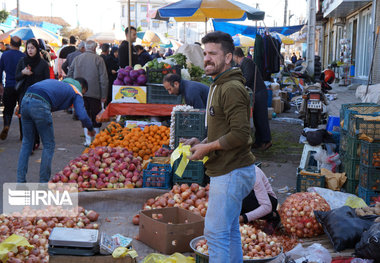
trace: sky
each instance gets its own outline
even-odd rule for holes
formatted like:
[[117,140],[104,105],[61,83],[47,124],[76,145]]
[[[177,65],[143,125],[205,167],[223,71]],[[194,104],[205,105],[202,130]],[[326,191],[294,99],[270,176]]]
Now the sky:
[[[78,21],[80,26],[90,28],[94,33],[108,30],[112,28],[114,24],[120,25],[120,2],[117,0],[35,0],[19,0],[21,11],[35,15],[42,16],[59,16],[65,19],[71,26],[75,27]],[[255,7],[257,2],[259,5],[259,9],[266,12],[265,22],[267,26],[282,26],[284,18],[284,0],[238,0],[241,2]],[[294,25],[299,24],[297,17],[306,16],[306,0],[288,0],[288,8],[294,16],[290,23]],[[16,0],[0,0],[7,5],[7,9],[10,10],[16,7]]]

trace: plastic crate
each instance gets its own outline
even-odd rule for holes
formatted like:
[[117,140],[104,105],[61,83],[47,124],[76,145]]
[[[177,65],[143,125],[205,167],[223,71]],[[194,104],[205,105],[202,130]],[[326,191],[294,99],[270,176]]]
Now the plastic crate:
[[175,65],[170,68],[156,69],[147,68],[147,79],[148,85],[151,84],[162,84],[164,76],[170,73],[176,74],[180,76],[181,76],[181,67],[177,65]]
[[362,198],[367,204],[367,205],[371,205],[375,204],[376,200],[375,202],[374,198],[379,198],[380,196],[380,192],[373,191],[365,188],[363,187],[359,184],[358,189],[358,197]]
[[[143,187],[157,188],[162,189],[167,189],[171,188],[172,171],[171,166],[170,164],[161,164],[149,163],[147,168],[143,172]],[[153,167],[157,167],[158,171],[152,171]]]
[[361,154],[360,156],[361,164],[365,165],[371,168],[375,168],[380,169],[380,143],[370,143],[366,141],[362,141]]
[[198,111],[196,112],[175,112],[175,129],[174,133],[175,139],[174,143],[175,147],[177,147],[181,138],[190,138],[195,137],[199,139],[199,140],[203,140],[206,136],[205,121],[205,111]]
[[320,175],[302,174],[301,175],[301,171],[300,170],[297,174],[297,186],[296,188],[297,192],[306,192],[308,187],[320,187],[324,188],[325,186],[325,176]]
[[358,160],[360,159],[361,149],[361,144],[362,140],[357,139],[357,137],[355,136],[347,135],[347,146],[345,152],[345,156],[349,158],[357,159]]
[[342,128],[343,130],[347,131],[349,130],[350,120],[350,116],[354,114],[371,114],[375,112],[380,112],[380,106],[376,104],[372,103],[358,103],[356,104],[344,104],[341,106],[340,115],[340,119],[341,123],[343,120],[343,124]]
[[372,168],[362,165],[360,167],[360,184],[361,186],[374,191],[380,191],[380,169]]
[[157,84],[149,84],[151,85],[147,85],[147,103],[152,104],[173,104],[177,105],[182,104],[182,96],[178,95],[173,95],[169,94],[162,84],[161,85]]
[[346,151],[347,151],[347,147],[348,133],[347,131],[341,130],[340,137],[339,149],[339,153],[341,156],[345,155]]
[[356,194],[357,194],[357,188],[359,184],[359,181],[357,180],[353,180],[347,179],[343,187],[347,193]]
[[349,134],[349,135],[354,136],[359,136],[363,134],[371,138],[375,141],[380,141],[380,120],[378,121],[369,121],[362,118],[358,117],[355,115],[350,115]]
[[197,254],[194,255],[196,255],[195,262],[198,263],[208,263],[209,261],[209,259],[207,257],[201,256]]
[[358,159],[350,158],[345,155],[343,159],[343,169],[346,174],[348,180],[359,180],[360,168],[360,159]]
[[189,161],[188,165],[187,165],[183,174],[182,177],[176,176],[175,172],[179,166],[180,160],[176,160],[174,163],[173,168],[173,184],[177,184],[188,183],[186,184],[196,183],[204,186],[205,175],[203,162],[199,161]]

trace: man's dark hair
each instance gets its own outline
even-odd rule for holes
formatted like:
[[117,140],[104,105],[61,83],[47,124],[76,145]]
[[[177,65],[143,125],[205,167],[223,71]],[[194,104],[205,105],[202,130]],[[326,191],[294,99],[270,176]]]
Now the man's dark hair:
[[76,38],[75,36],[70,36],[70,44],[76,44],[77,39]]
[[[129,30],[128,26],[125,30],[125,35],[127,35],[129,31]],[[131,27],[130,26],[131,30],[135,30],[136,32],[136,28],[132,26]]]
[[17,37],[11,37],[11,38],[10,42],[11,46],[18,48],[21,46],[22,42],[20,38],[16,36]]
[[145,50],[143,46],[139,45],[135,45],[135,49],[138,51],[143,50]]
[[163,82],[167,82],[170,83],[171,86],[174,86],[174,82],[179,82],[179,83],[181,82],[181,78],[180,76],[176,74],[170,74],[172,73],[165,75],[164,80],[163,78]]
[[102,44],[101,47],[101,51],[104,52],[108,52],[110,48],[110,45],[106,43],[104,44]]
[[243,50],[239,47],[235,47],[233,54],[235,56],[240,58],[245,56],[244,55]]
[[86,91],[88,91],[88,82],[86,81],[87,80],[81,77],[79,77],[74,79],[79,82],[82,88],[82,94]]
[[201,46],[201,43],[197,42],[194,42],[194,44]]
[[234,45],[232,37],[228,34],[221,31],[217,31],[209,33],[201,39],[203,44],[212,43],[216,43],[221,44],[224,54],[233,53],[234,51]]
[[66,38],[62,38],[62,45],[68,44],[68,39]]

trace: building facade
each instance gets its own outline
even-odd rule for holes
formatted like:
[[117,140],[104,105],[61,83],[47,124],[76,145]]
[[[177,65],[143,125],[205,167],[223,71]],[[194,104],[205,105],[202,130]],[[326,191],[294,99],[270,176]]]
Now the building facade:
[[366,0],[320,0],[320,13],[322,14],[317,20],[321,26],[320,35],[320,42],[321,46],[319,53],[322,59],[324,69],[333,62],[338,62],[346,64],[348,69],[340,74],[349,74],[353,83],[366,83],[370,70],[370,66],[374,50],[373,48],[375,25],[374,21],[376,12],[377,0],[372,1]]

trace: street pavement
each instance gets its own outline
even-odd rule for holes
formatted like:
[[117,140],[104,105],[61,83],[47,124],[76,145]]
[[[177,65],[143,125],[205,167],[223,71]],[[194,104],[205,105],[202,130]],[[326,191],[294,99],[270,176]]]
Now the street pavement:
[[[56,147],[52,164],[52,175],[63,169],[68,162],[78,156],[86,148],[82,145],[84,141],[83,134],[83,130],[80,122],[72,120],[72,116],[63,111],[53,113],[53,117]],[[288,186],[289,189],[295,188],[296,182],[296,169],[299,163],[300,150],[295,149],[298,155],[288,156],[285,148],[285,153],[281,152],[279,157],[278,151],[268,155],[270,157],[261,158],[259,153],[256,158],[263,163],[262,168],[271,181],[276,193],[278,189]],[[14,117],[11,126],[8,137],[5,141],[0,140],[0,186],[7,182],[16,182],[16,178],[18,158],[21,145],[19,138],[19,126],[17,117]],[[348,87],[342,87],[336,86],[332,91],[337,93],[337,100],[331,101],[328,107],[330,115],[339,116],[339,111],[341,104],[359,102],[354,96],[355,90],[349,90]],[[30,156],[27,178],[27,182],[38,182],[39,178],[39,169],[42,150],[42,143],[40,147],[34,154]],[[286,131],[292,133],[291,139],[292,143],[297,143],[298,134],[302,128],[286,124],[282,125],[271,121],[272,133],[277,133],[282,134]],[[0,211],[2,211],[3,190],[1,186],[0,191]],[[279,194],[280,203],[284,200],[289,193]],[[0,130],[3,126],[2,117],[2,106],[0,109]],[[280,142],[273,141],[274,146]]]

